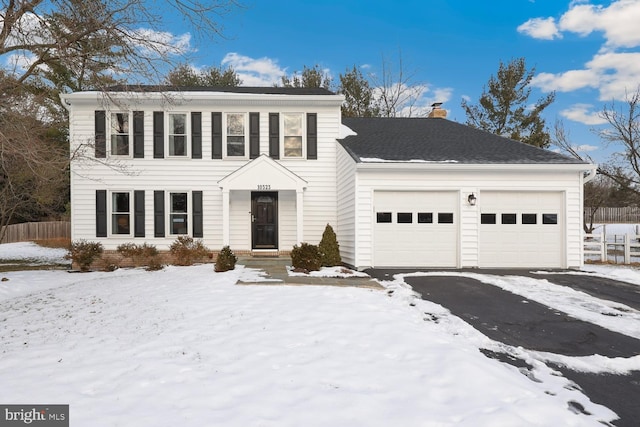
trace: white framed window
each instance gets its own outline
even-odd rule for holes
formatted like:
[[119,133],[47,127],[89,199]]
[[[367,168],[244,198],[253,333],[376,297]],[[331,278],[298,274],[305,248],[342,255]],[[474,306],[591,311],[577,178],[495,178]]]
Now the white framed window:
[[116,235],[131,235],[131,192],[111,192],[111,234]]
[[189,206],[188,202],[189,198],[189,193],[185,192],[169,192],[169,234],[176,235],[189,235]]
[[282,153],[285,158],[303,158],[305,154],[304,133],[304,113],[283,113],[282,116],[282,149]]
[[110,115],[110,123],[109,127],[110,131],[110,154],[113,156],[130,156],[130,142],[132,138],[130,136],[132,128],[130,118],[130,114],[127,112],[112,112]]
[[188,156],[188,113],[168,113],[168,119],[167,135],[168,137],[168,150],[169,156]]
[[247,142],[248,142],[247,127],[247,113],[225,113],[225,157],[231,157],[246,158],[248,153]]

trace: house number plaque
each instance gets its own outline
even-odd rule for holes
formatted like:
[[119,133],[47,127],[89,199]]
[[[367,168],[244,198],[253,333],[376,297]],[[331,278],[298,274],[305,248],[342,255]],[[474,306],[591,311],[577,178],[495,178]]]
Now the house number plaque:
[[258,184],[257,187],[258,190],[270,190],[271,188],[272,187],[268,184]]

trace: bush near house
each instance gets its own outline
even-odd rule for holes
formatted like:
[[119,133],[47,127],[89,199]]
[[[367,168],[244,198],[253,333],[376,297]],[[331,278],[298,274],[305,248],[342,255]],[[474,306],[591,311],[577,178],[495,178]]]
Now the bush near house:
[[104,250],[102,244],[98,242],[90,242],[83,239],[72,242],[69,250],[69,254],[65,257],[79,266],[80,270],[84,272],[89,271],[91,264],[101,256]]
[[195,263],[203,260],[210,256],[210,250],[205,246],[201,240],[195,240],[189,236],[180,236],[170,245],[170,252],[174,259],[174,265],[189,266]]
[[216,260],[214,268],[215,272],[223,272],[228,271],[234,269],[237,261],[237,257],[235,255],[228,246],[224,246],[218,254]]
[[319,270],[321,266],[321,255],[318,246],[302,242],[300,246],[296,245],[295,244],[291,252],[292,265],[297,272],[301,270],[306,272]]
[[144,244],[140,245],[133,243],[126,243],[122,244],[117,247],[117,252],[125,258],[130,258],[134,267],[145,266],[151,266],[152,264],[156,267],[159,263],[158,259],[159,253],[157,249],[154,245],[150,245],[145,242]]
[[330,224],[327,224],[318,247],[321,255],[321,265],[325,267],[338,266],[342,263],[336,235]]

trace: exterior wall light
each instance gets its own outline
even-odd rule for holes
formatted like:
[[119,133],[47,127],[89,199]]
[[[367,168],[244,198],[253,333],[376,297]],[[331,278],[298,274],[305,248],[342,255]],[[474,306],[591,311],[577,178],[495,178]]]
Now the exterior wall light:
[[475,206],[477,201],[477,199],[473,192],[468,197],[468,202],[470,206]]

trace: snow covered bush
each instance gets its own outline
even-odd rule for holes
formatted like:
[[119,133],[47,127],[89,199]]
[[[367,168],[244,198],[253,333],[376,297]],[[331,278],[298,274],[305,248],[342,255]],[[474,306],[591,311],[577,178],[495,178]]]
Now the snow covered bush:
[[232,270],[234,269],[237,261],[237,257],[235,255],[228,246],[224,246],[218,254],[216,260],[214,270],[217,272],[222,272]]
[[210,256],[210,250],[203,244],[202,240],[195,240],[189,236],[180,236],[170,245],[170,252],[174,259],[174,265],[187,266],[192,265],[196,262],[202,261]]
[[318,246],[302,242],[300,246],[296,245],[295,244],[291,253],[292,264],[295,270],[303,270],[307,272],[320,270],[321,264],[321,255]]
[[104,250],[102,244],[98,242],[90,242],[83,239],[72,242],[69,250],[69,254],[65,258],[72,260],[72,262],[78,265],[81,271],[89,271],[91,264],[101,256]]
[[342,263],[336,235],[330,224],[327,224],[323,233],[322,238],[319,244],[319,249],[321,257],[321,265],[327,267],[334,266],[338,266]]

